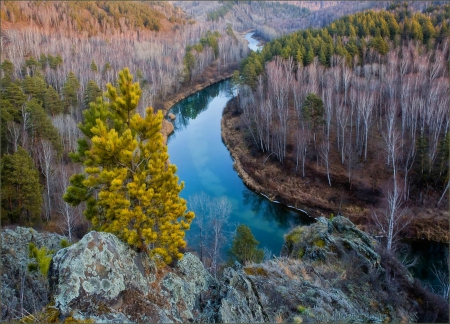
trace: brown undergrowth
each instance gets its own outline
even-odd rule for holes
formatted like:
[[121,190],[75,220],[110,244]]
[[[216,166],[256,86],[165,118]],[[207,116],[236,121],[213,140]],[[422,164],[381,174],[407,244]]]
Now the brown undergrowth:
[[[356,172],[351,185],[349,184],[345,167],[339,164],[332,166],[331,175],[332,187],[328,185],[325,167],[313,159],[308,159],[305,166],[306,178],[301,177],[301,171],[295,172],[295,165],[293,161],[288,159],[284,166],[271,157],[256,150],[245,137],[245,128],[241,124],[234,100],[231,100],[224,109],[222,121],[222,138],[235,161],[234,167],[246,185],[255,191],[263,194],[273,200],[307,211],[309,215],[314,217],[341,214],[346,216],[362,230],[368,231],[371,226],[371,212],[382,205],[384,196],[383,189],[391,175],[379,165],[384,162],[382,154],[378,151],[370,152],[373,163],[366,165],[363,172]],[[448,210],[444,207],[438,208],[428,205],[421,205],[411,202],[408,208],[413,218],[404,235],[414,239],[425,239],[434,241],[449,242],[449,229]],[[362,165],[356,165],[355,169],[362,169]]]

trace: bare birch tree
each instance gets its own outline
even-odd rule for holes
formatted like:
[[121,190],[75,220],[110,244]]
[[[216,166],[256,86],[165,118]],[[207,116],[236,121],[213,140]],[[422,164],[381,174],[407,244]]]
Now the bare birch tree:
[[39,144],[39,148],[37,150],[41,173],[42,173],[45,179],[45,184],[44,207],[45,215],[48,222],[52,215],[52,198],[53,196],[56,171],[54,167],[56,163],[57,154],[53,147],[52,143],[48,140],[42,139]]
[[396,249],[396,245],[401,238],[401,231],[405,229],[408,226],[412,219],[408,214],[406,209],[402,205],[402,193],[400,187],[395,185],[390,189],[389,189],[386,195],[386,202],[387,206],[385,210],[381,211],[375,211],[372,213],[372,217],[378,230],[379,230],[386,239],[386,249],[389,251],[393,251]]

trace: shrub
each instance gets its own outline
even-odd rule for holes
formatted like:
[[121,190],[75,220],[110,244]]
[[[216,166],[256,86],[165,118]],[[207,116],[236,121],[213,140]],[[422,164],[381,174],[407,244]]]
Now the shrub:
[[[28,266],[29,271],[33,271],[38,269],[35,268],[38,267],[41,274],[45,277],[47,276],[52,258],[55,251],[49,250],[45,247],[38,249],[34,243],[30,243],[29,246],[29,257],[31,258],[35,258],[38,264],[32,263],[31,262]],[[31,268],[32,270],[29,269]]]
[[66,239],[62,239],[60,242],[60,247],[63,248],[69,247],[71,245],[69,241]]
[[260,267],[250,267],[248,268],[244,268],[244,270],[247,275],[258,276],[263,276],[267,277],[268,275],[267,271],[264,269]]
[[251,229],[247,226],[242,224],[237,227],[237,231],[235,236],[233,240],[232,246],[230,252],[231,257],[241,263],[250,262],[254,262],[258,263],[262,262],[264,257],[264,253],[262,249],[256,249],[259,243],[252,234]]

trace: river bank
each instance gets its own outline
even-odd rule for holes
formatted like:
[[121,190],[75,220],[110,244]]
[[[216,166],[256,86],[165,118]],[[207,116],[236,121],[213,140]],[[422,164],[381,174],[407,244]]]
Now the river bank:
[[[332,187],[328,186],[326,179],[326,174],[320,167],[316,168],[314,163],[308,166],[308,170],[311,176],[304,178],[294,172],[282,167],[277,162],[271,162],[266,156],[254,151],[247,146],[240,124],[240,117],[235,113],[236,109],[234,100],[230,100],[224,110],[221,125],[222,139],[234,160],[234,168],[247,186],[253,190],[265,195],[270,199],[297,208],[305,209],[308,214],[317,217],[322,215],[328,217],[339,213],[351,219],[362,230],[369,231],[371,223],[371,213],[380,203],[383,197],[379,190],[370,190],[359,188],[356,183],[350,188],[345,188],[345,179],[339,179],[342,175],[332,175],[336,182],[340,180],[342,184],[337,184]],[[410,206],[409,211],[413,218],[405,234],[410,239],[422,239],[439,242],[449,242],[448,210],[418,206]]]
[[[218,74],[217,65],[215,64],[207,68],[204,73],[192,81],[182,82],[180,88],[172,94],[168,95],[163,99],[159,98],[155,100],[154,107],[157,110],[161,110],[166,117],[171,107],[180,101],[197,92],[211,85],[227,79],[231,78],[233,73],[238,67],[238,63],[234,63],[219,72]],[[162,132],[164,139],[164,143],[167,143],[167,138],[174,130],[173,124],[164,118],[161,132]]]

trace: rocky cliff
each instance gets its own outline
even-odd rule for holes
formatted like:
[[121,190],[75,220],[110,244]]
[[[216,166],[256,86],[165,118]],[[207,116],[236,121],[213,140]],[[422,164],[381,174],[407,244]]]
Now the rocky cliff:
[[[310,226],[298,227],[286,236],[286,244],[282,257],[273,259],[260,264],[236,265],[224,269],[220,278],[213,278],[195,255],[188,253],[174,267],[159,267],[145,254],[135,252],[111,234],[92,231],[76,244],[58,251],[53,256],[48,278],[37,278],[41,281],[49,280],[48,291],[34,296],[40,306],[48,305],[44,310],[28,308],[30,312],[39,312],[34,317],[56,322],[67,320],[92,321],[97,323],[154,322],[168,323],[179,322],[218,322],[227,323],[248,322],[332,322],[341,321],[364,322],[405,321],[448,321],[448,311],[437,296],[429,294],[415,282],[404,268],[393,259],[379,254],[374,241],[344,217],[335,217],[332,221],[322,218]],[[8,299],[7,303],[20,295],[20,284],[11,285],[10,279],[14,274],[13,256],[22,253],[26,246],[40,234],[19,227],[16,231],[3,231],[2,236],[2,261],[9,264],[2,278],[3,287],[8,286],[7,290],[2,289],[2,300]],[[60,237],[47,234],[49,247],[57,248]],[[7,314],[2,313],[2,319],[7,319]]]

